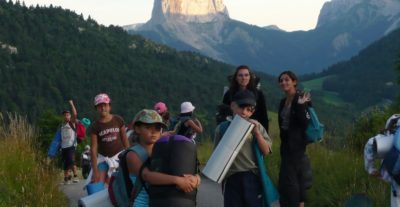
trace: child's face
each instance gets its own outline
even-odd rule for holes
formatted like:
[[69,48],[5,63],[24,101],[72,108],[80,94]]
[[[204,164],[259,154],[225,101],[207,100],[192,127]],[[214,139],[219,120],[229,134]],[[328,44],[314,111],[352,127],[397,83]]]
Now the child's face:
[[67,112],[63,114],[64,118],[65,123],[66,122],[69,122],[71,119],[71,114]]
[[138,135],[140,137],[140,141],[144,143],[145,144],[153,144],[161,137],[162,129],[161,125],[159,124],[143,124],[139,126],[135,126],[135,131]]
[[96,108],[96,110],[101,117],[104,117],[110,114],[110,112],[111,108],[109,104],[104,103],[100,103],[102,104],[98,104],[95,108]]
[[231,104],[231,108],[234,116],[236,114],[242,117],[243,118],[247,119],[251,117],[251,116],[254,112],[255,108],[256,107],[248,105],[246,106],[240,106],[235,103],[235,102],[232,102]]

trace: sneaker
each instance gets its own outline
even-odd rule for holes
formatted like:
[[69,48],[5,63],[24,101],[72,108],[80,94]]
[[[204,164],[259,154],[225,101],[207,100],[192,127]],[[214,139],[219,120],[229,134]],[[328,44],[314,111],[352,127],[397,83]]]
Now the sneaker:
[[72,183],[71,182],[70,180],[65,180],[64,183],[64,185],[68,185]]
[[78,177],[76,176],[75,175],[72,181],[74,183],[78,183],[79,181]]

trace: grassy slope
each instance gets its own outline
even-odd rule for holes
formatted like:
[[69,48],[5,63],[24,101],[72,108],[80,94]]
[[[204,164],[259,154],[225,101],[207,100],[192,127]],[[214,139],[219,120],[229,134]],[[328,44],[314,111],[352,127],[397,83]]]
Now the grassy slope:
[[19,117],[13,117],[9,124],[5,125],[4,119],[0,116],[0,178],[0,206],[61,206],[66,206],[67,201],[63,193],[59,190],[58,185],[60,180],[58,176],[58,170],[46,165],[43,158],[38,151],[34,149],[35,139],[36,135],[33,129],[27,124],[26,120]]
[[337,106],[343,106],[345,103],[338,93],[336,92],[332,92],[323,90],[322,86],[324,81],[329,78],[334,77],[334,75],[328,75],[330,76],[326,76],[319,78],[314,79],[307,81],[301,83],[303,86],[305,90],[312,91],[321,91],[323,95],[323,99],[326,103],[331,104]]
[[[360,193],[368,195],[376,206],[389,206],[389,201],[390,189],[389,185],[379,180],[367,175],[363,165],[363,155],[348,151],[343,150],[337,151],[330,150],[320,144],[312,144],[308,146],[307,152],[310,158],[313,172],[313,187],[308,191],[309,201],[306,206],[321,207],[321,206],[332,207],[342,206],[352,195]],[[270,175],[277,187],[280,161],[279,148],[280,144],[279,133],[277,122],[277,113],[269,112],[271,120],[270,129],[270,134],[273,140],[273,154],[266,158],[266,164]],[[199,156],[202,164],[205,164],[207,159],[211,155],[212,144],[209,142],[200,143],[199,150]],[[325,140],[331,139],[328,136]]]

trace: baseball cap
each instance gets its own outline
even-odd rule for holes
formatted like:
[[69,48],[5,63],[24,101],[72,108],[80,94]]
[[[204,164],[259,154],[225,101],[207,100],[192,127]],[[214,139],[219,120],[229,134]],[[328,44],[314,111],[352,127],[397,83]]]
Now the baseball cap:
[[239,106],[248,105],[252,106],[256,106],[256,98],[254,93],[248,90],[241,90],[234,94],[233,98],[232,96],[232,101],[239,105]]
[[187,113],[192,112],[195,108],[192,104],[191,102],[183,102],[181,105],[181,113]]
[[162,117],[154,110],[147,109],[143,109],[136,114],[133,121],[133,124],[135,124],[138,122],[144,123],[147,124],[159,124],[163,126],[165,128],[167,127],[163,121]]
[[62,110],[62,114],[69,113],[71,112],[68,110],[64,110],[63,112]]
[[96,96],[94,99],[94,105],[96,106],[103,103],[109,104],[111,101],[111,100],[108,95],[104,93],[101,93],[97,95]]
[[161,102],[159,102],[154,105],[154,110],[158,112],[159,114],[163,113],[167,111],[167,107],[165,103]]

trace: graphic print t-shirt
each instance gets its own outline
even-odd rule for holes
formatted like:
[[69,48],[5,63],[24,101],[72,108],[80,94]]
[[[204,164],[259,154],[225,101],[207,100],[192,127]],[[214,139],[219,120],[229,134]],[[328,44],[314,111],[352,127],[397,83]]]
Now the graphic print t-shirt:
[[98,121],[95,122],[92,126],[91,130],[91,134],[95,134],[97,136],[98,148],[98,153],[104,156],[108,157],[112,157],[116,154],[124,149],[124,148],[121,137],[120,131],[121,127],[124,127],[124,123],[123,119],[119,116],[115,115],[114,114],[112,118],[109,122],[105,123],[102,123]]

